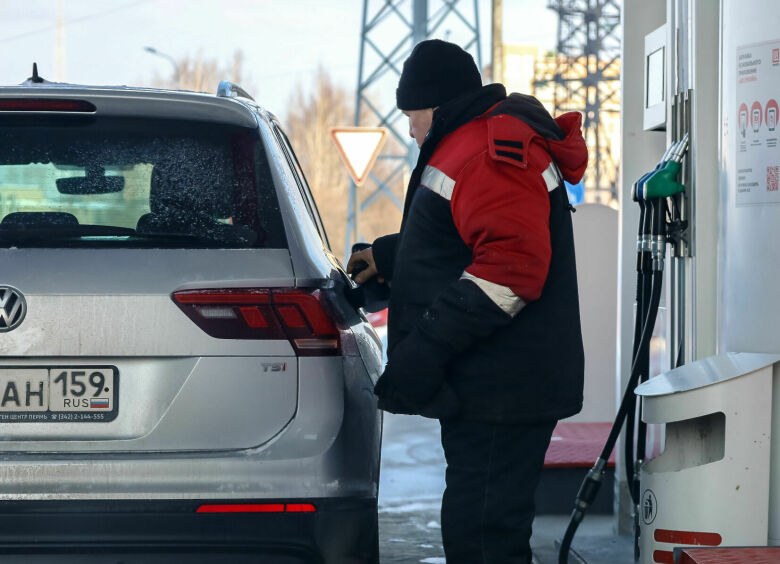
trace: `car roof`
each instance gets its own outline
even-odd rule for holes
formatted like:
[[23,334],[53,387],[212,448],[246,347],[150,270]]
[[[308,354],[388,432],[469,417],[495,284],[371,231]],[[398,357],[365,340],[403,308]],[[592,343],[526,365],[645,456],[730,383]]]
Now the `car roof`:
[[[248,98],[225,97],[202,93],[122,86],[88,86],[44,81],[37,83],[29,81],[17,86],[0,86],[0,100],[22,98],[70,100],[85,100],[95,105],[96,109],[95,114],[99,116],[169,119],[179,119],[227,124],[251,128],[257,127],[257,113],[268,119],[268,114]],[[58,112],[45,112],[49,114]]]

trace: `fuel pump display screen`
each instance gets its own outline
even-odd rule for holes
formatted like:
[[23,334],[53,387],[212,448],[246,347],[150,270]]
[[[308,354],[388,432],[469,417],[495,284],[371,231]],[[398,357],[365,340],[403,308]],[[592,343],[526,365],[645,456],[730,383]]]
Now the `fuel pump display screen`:
[[646,109],[664,102],[664,48],[662,47],[647,55],[646,104]]
[[645,35],[644,42],[644,90],[643,129],[648,130],[664,130],[666,126],[665,68],[667,63],[665,50],[667,37],[666,24]]

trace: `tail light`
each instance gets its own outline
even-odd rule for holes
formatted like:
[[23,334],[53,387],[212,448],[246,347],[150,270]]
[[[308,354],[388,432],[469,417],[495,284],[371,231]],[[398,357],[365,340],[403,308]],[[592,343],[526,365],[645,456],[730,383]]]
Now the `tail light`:
[[60,99],[49,99],[45,98],[39,99],[20,98],[22,99],[7,98],[5,99],[0,99],[0,111],[27,112],[63,112],[94,113],[96,109],[95,105],[87,101],[82,100]]
[[200,513],[309,513],[316,512],[316,508],[313,504],[305,503],[286,504],[282,503],[274,504],[212,504],[200,505],[195,512]]
[[336,313],[322,290],[290,289],[228,289],[224,290],[196,290],[175,292],[172,296],[173,300],[191,320],[212,337],[226,339],[288,339],[299,356],[325,356],[353,354],[354,344],[351,333]]

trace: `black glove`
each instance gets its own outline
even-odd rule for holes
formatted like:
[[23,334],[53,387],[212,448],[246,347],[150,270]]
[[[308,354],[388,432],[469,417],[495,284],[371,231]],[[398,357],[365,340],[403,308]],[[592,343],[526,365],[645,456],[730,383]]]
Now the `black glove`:
[[[387,281],[381,282],[377,281],[378,276],[375,276],[354,288],[345,287],[345,295],[352,306],[356,308],[361,307],[371,314],[382,310],[388,307],[389,301],[390,288]],[[368,267],[368,262],[361,260],[354,265],[351,275],[352,281],[363,270]],[[372,246],[365,243],[354,243],[351,249],[352,254],[366,249]]]
[[459,408],[459,401],[451,386],[446,382],[443,361],[445,354],[434,342],[415,330],[394,348],[391,359],[375,387],[375,393],[379,399],[379,408],[394,413],[417,414],[432,418],[448,418],[456,414]]
[[397,414],[416,414],[416,409],[411,406],[405,399],[401,397],[386,370],[378,380],[374,388],[374,392],[378,399],[378,408],[382,410]]
[[486,338],[498,328],[509,323],[512,317],[502,310],[473,282],[461,279],[447,286],[421,316],[412,332],[392,350],[388,364],[374,391],[380,399],[379,408],[396,413],[413,413],[435,418],[452,417],[459,409],[458,398],[445,380],[445,367],[460,353],[469,349],[476,341]]
[[453,389],[447,382],[443,382],[431,400],[420,406],[414,406],[399,394],[386,370],[375,385],[375,393],[378,398],[378,408],[391,413],[400,414],[420,415],[424,417],[436,419],[447,419],[456,415],[460,406],[459,401]]

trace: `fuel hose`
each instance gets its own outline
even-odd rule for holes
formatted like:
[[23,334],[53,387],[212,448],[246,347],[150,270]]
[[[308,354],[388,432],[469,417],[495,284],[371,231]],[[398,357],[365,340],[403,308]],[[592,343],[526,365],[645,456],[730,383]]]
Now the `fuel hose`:
[[[582,483],[575,502],[575,506],[561,544],[559,552],[559,564],[568,564],[568,557],[572,541],[578,527],[596,496],[603,481],[607,461],[615,445],[632,401],[633,391],[637,384],[640,377],[639,354],[633,362],[628,384],[608,438],[600,456]],[[641,351],[648,348],[657,316],[658,308],[660,301],[663,278],[663,270],[655,270],[652,274],[652,287],[647,317],[644,321],[640,342],[636,350]]]
[[[626,421],[626,443],[624,455],[628,487],[633,503],[638,504],[639,486],[637,471],[646,449],[645,426],[641,419],[641,404],[637,415],[637,402],[633,392],[639,382],[647,379],[649,375],[650,342],[657,317],[662,288],[666,239],[667,199],[685,191],[684,186],[676,181],[684,154],[687,150],[689,137],[687,132],[682,139],[669,147],[654,171],[644,174],[632,187],[633,200],[639,202],[641,210],[637,265],[637,301],[631,371],[622,400],[602,453],[581,484],[572,514],[559,549],[559,564],[567,564],[572,541],[579,525],[597,495],[603,481],[607,462],[619,436],[621,428]],[[639,419],[636,454],[634,450],[634,429],[636,419]],[[635,557],[638,557],[638,526],[635,521]]]

